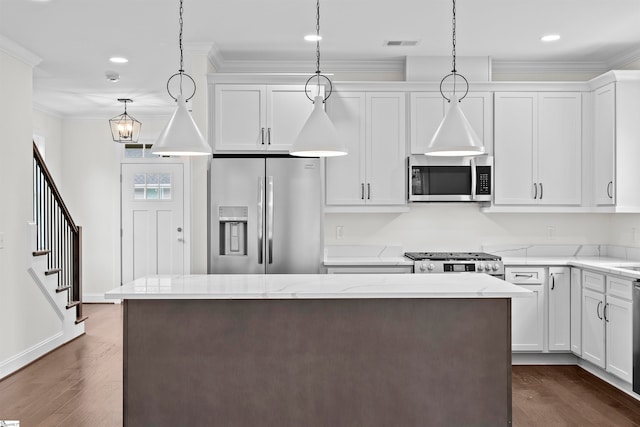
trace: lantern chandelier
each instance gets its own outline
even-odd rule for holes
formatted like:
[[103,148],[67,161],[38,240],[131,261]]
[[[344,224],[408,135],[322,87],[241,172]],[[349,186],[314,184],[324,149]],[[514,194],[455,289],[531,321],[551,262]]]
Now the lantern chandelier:
[[121,114],[109,120],[110,127],[113,141],[120,143],[134,143],[138,141],[141,128],[141,122],[137,120],[132,116],[127,113],[127,103],[133,103],[133,100],[126,98],[118,98],[117,100],[124,103],[124,113]]

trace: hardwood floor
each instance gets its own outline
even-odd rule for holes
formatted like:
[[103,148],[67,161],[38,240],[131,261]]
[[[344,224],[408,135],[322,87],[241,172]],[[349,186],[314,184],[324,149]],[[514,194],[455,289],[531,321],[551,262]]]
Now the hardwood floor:
[[[122,425],[122,311],[120,305],[102,304],[87,304],[84,309],[87,315],[86,334],[0,382],[0,419],[20,420],[23,427],[45,426],[88,427]],[[640,403],[577,366],[513,366],[513,426],[640,426]]]

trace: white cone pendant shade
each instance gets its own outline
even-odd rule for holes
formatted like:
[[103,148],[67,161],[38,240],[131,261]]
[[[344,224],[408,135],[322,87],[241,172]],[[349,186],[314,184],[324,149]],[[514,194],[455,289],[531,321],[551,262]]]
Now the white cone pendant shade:
[[310,116],[307,120],[290,150],[290,154],[294,156],[307,157],[328,157],[346,155],[348,152],[346,145],[340,141],[336,130],[323,108],[323,96],[316,96],[314,100],[314,107]]
[[209,155],[213,154],[211,148],[202,135],[187,108],[183,95],[178,95],[177,100],[177,108],[170,120],[150,150],[154,154],[169,156],[186,156]]
[[425,154],[431,156],[475,156],[485,154],[483,143],[471,126],[460,107],[460,103],[455,95],[452,95],[450,99],[450,107],[438,128],[429,145]]

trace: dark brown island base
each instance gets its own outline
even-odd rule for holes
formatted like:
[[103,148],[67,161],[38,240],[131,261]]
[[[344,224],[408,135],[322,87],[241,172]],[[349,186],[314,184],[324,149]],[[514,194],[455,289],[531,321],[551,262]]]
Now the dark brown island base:
[[[143,280],[147,295],[133,291],[136,281],[108,293],[124,299],[124,426],[507,426],[511,424],[511,297],[527,296],[516,289],[502,288],[502,297],[482,295],[487,285],[514,286],[478,273],[459,280],[480,280],[475,296],[443,297],[431,283],[435,277],[409,284],[405,280],[383,293],[367,275],[340,278],[342,292],[328,286],[327,296],[323,298],[316,285],[312,292],[296,285],[268,283],[259,291],[234,279],[220,279],[215,286],[210,278],[200,291],[186,289],[197,285],[195,277],[228,277],[232,276],[181,276],[191,283],[179,285],[177,278],[168,279],[176,292],[173,298],[162,285],[154,286],[152,277]],[[239,287],[246,291],[238,297]]]

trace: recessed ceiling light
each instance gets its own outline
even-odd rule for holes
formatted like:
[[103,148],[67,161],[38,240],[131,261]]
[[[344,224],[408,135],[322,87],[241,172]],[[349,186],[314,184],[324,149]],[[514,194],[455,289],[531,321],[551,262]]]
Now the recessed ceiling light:
[[548,34],[541,37],[540,38],[541,41],[546,42],[552,42],[556,41],[560,39],[560,35],[558,34]]
[[311,35],[306,35],[304,36],[304,40],[312,42],[316,42],[317,41],[322,40],[322,36],[321,36],[314,34],[309,34]]
[[109,60],[114,63],[127,63],[128,61],[128,59],[123,57],[113,57],[109,58]]

